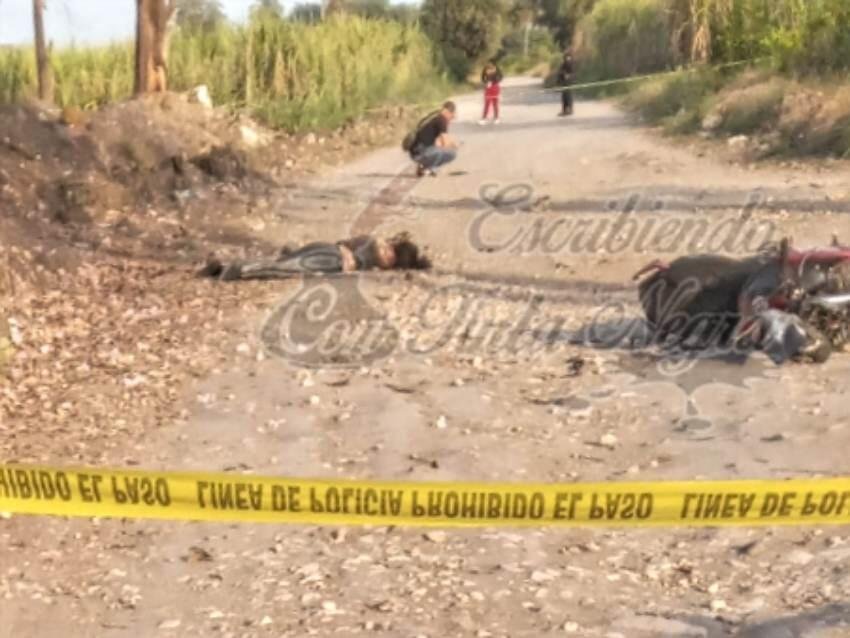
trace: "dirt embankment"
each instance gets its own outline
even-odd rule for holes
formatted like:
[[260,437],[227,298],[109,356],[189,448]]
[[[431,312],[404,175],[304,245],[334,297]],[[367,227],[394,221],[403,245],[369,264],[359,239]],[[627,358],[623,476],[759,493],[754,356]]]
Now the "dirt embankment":
[[[214,365],[218,350],[227,338],[226,317],[250,299],[253,288],[216,289],[190,277],[193,270],[209,253],[260,250],[271,238],[261,237],[266,220],[282,213],[269,202],[285,201],[284,194],[321,166],[343,162],[366,148],[395,140],[416,114],[405,108],[390,108],[330,133],[295,136],[267,130],[247,119],[194,103],[186,95],[170,95],[118,104],[93,113],[51,111],[33,103],[3,108],[0,114],[0,376],[0,426],[3,458],[98,460],[104,450],[114,445],[103,433],[140,433],[150,426],[176,417],[171,406],[179,382]],[[71,426],[75,436],[61,436]]]
[[62,245],[113,255],[184,261],[195,259],[208,248],[207,241],[250,242],[250,223],[265,212],[251,205],[277,187],[292,185],[321,165],[342,162],[366,147],[393,141],[412,115],[404,108],[389,109],[322,136],[315,134],[295,136],[264,129],[251,120],[193,103],[185,95],[169,95],[117,104],[91,114],[70,111],[52,112],[33,104],[5,107],[0,114],[0,206],[4,212],[0,234],[3,245],[36,250],[42,242],[54,250]]
[[625,97],[624,104],[652,123],[661,125],[670,133],[698,134],[706,140],[724,142],[733,153],[751,161],[770,158],[792,159],[843,158],[850,156],[850,90],[843,78],[798,79],[778,74],[766,69],[751,69],[727,78],[715,72],[681,74],[641,84]]

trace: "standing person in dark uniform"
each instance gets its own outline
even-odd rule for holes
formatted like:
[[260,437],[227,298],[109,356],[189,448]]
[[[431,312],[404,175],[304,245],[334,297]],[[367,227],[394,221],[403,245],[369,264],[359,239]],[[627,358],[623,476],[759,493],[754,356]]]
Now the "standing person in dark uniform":
[[[559,69],[557,79],[560,87],[568,87],[573,83],[574,70],[574,66],[572,54],[568,49],[564,55],[562,63]],[[573,98],[572,91],[568,88],[564,88],[561,94],[562,102],[562,110],[559,116],[565,117],[573,114]]]
[[487,123],[489,114],[492,107],[494,115],[494,124],[500,123],[500,109],[501,83],[503,79],[503,75],[495,60],[491,60],[484,68],[481,75],[481,81],[485,88],[485,104],[482,118],[478,124],[484,125]]
[[450,101],[444,104],[440,112],[436,114],[421,126],[416,133],[415,139],[410,151],[411,158],[417,163],[417,175],[420,177],[426,174],[436,176],[436,169],[455,160],[457,156],[458,144],[448,134],[449,125],[456,117],[456,105]]

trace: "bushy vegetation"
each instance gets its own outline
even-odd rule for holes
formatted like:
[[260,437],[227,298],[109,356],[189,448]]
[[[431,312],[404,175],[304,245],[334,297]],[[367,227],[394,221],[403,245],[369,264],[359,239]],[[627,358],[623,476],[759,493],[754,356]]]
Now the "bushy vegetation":
[[476,64],[480,63],[483,59],[496,53],[503,33],[506,16],[504,4],[499,0],[425,0],[422,8],[421,23],[426,32],[438,46],[449,69],[457,80],[467,80]]
[[720,136],[748,136],[750,150],[761,156],[784,155],[812,155],[850,157],[850,86],[834,77],[816,77],[803,80],[781,75],[766,66],[747,70],[731,76],[708,69],[696,72],[683,73],[645,83],[628,94],[624,100],[625,106],[639,113],[648,121],[662,125],[667,131],[675,133],[691,133],[699,131]]
[[560,18],[555,2],[547,0],[550,12],[545,11],[541,0],[425,0],[421,12],[421,24],[440,50],[446,65],[456,80],[474,80],[480,68],[487,60],[495,58],[506,73],[526,73],[534,70],[536,75],[545,76],[554,52],[562,49],[557,40],[559,29],[555,27]]
[[[184,90],[205,83],[217,104],[247,107],[273,125],[293,130],[333,127],[383,102],[431,100],[443,95],[449,84],[435,59],[433,43],[415,26],[392,21],[339,16],[314,24],[288,21],[267,13],[258,13],[248,25],[238,26],[222,22],[213,28],[177,30],[172,39],[169,60],[169,82],[174,90]],[[60,106],[70,105],[84,107],[103,104],[131,96],[133,81],[133,47],[131,43],[102,47],[60,49],[52,54],[56,80],[56,99]],[[13,48],[0,50],[0,101],[11,102],[34,93],[35,79],[34,56],[30,50]]]
[[[579,23],[575,42],[580,71],[584,79],[603,79],[687,67],[691,68],[632,86],[624,102],[650,122],[659,123],[672,132],[694,132],[701,129],[720,135],[749,135],[759,138],[754,144],[764,153],[847,154],[850,150],[850,100],[845,89],[840,88],[847,78],[842,75],[850,66],[850,1],[837,0],[598,0]],[[755,61],[747,67],[723,68],[724,64],[745,60]]]
[[839,71],[850,68],[850,3],[845,0],[596,0],[579,22],[575,43],[586,77],[602,78],[672,68],[679,65],[696,62],[720,63],[768,57],[779,70],[802,73]]
[[[169,69],[171,87],[180,90],[206,83],[217,103],[246,108],[264,117],[270,124],[295,130],[334,126],[386,101],[435,101],[448,91],[449,77],[455,80],[475,79],[485,59],[497,56],[505,73],[529,72],[545,75],[547,67],[558,67],[564,46],[573,46],[580,80],[599,80],[755,59],[773,76],[761,79],[758,88],[730,85],[738,71],[692,71],[673,74],[645,83],[602,88],[605,94],[629,90],[628,104],[649,119],[677,131],[695,131],[710,114],[721,132],[736,134],[765,129],[770,123],[787,122],[782,130],[799,128],[788,115],[801,109],[789,103],[789,92],[802,90],[794,78],[829,75],[840,83],[850,64],[850,0],[463,0],[424,0],[421,7],[391,4],[388,0],[333,0],[323,18],[320,4],[306,0],[285,19],[280,0],[257,0],[249,25],[228,24],[215,0],[180,0],[185,11],[171,43]],[[53,55],[57,100],[60,105],[94,106],[125,98],[131,94],[134,50],[131,43],[95,48],[67,48]],[[9,102],[34,93],[35,74],[32,50],[0,47],[0,101]],[[806,134],[789,144],[790,148],[837,147],[845,137],[844,98],[835,100],[814,139],[827,141],[805,144]]]
[[705,19],[711,34],[712,58],[725,60],[764,56],[771,56],[783,70],[806,72],[825,72],[850,68],[850,3],[842,0],[702,0],[707,14]]
[[604,0],[597,3],[590,14],[581,22],[577,54],[582,77],[596,79],[607,79],[651,72],[667,68],[671,58],[668,20],[663,3],[656,0]]
[[526,30],[521,27],[509,31],[502,40],[499,63],[505,73],[523,73],[535,70],[540,70],[545,73],[553,59],[561,56],[553,36],[549,30],[540,28],[531,29],[528,33],[528,48],[526,54]]
[[667,124],[672,130],[683,131],[698,127],[702,117],[707,111],[712,94],[722,86],[722,79],[719,73],[709,70],[678,74],[641,83],[624,98],[626,105],[642,114],[648,121]]
[[710,101],[717,123],[713,126],[729,134],[744,134],[770,127],[779,117],[785,97],[792,85],[786,80],[777,77],[759,81],[755,81],[739,87],[732,86]]

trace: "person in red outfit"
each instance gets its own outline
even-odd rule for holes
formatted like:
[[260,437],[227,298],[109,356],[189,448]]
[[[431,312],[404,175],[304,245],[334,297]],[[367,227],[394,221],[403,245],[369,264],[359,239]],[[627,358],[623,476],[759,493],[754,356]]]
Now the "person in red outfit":
[[492,108],[494,118],[494,124],[500,123],[500,111],[501,83],[504,76],[495,61],[491,60],[482,71],[481,80],[485,87],[485,103],[483,117],[479,124],[484,125],[488,122],[489,114]]

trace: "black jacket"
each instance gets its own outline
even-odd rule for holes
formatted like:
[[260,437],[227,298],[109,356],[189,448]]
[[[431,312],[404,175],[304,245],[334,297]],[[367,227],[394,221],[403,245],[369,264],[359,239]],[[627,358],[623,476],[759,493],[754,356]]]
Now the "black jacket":
[[558,82],[563,86],[567,86],[572,83],[574,71],[574,65],[572,60],[564,60],[561,65],[558,72]]
[[496,65],[494,65],[494,69],[488,73],[488,68],[486,67],[482,70],[481,79],[481,83],[486,84],[493,82],[500,83],[503,79],[503,74],[500,68]]

